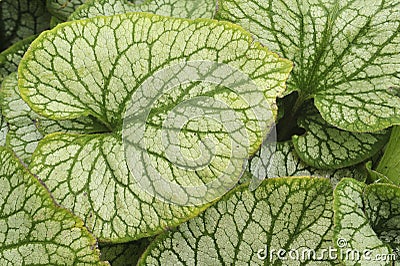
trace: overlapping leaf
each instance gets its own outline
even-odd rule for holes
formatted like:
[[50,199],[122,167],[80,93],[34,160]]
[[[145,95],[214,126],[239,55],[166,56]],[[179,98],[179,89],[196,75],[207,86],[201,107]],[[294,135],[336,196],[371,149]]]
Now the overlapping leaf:
[[14,43],[27,37],[41,32],[49,27],[50,15],[47,11],[45,5],[45,0],[2,0],[0,3],[1,20],[0,21],[0,38],[2,41],[0,45],[0,51],[4,50]]
[[[332,231],[332,187],[328,179],[311,179],[306,177],[298,178],[267,179],[253,192],[249,191],[246,184],[236,188],[200,215],[177,228],[159,237],[154,241],[141,259],[138,265],[279,265],[303,265],[309,264],[328,265],[336,263],[321,255],[321,250],[331,245]],[[291,257],[286,253],[284,260],[280,260],[272,250],[297,250],[299,254],[307,253],[307,249],[316,251],[314,255],[305,256]]]
[[334,186],[344,177],[351,177],[358,180],[365,180],[365,173],[359,165],[349,168],[345,168],[334,170],[320,170],[307,165],[299,159],[296,153],[292,142],[288,141],[286,142],[279,142],[274,145],[264,143],[261,148],[250,161],[249,166],[249,170],[253,177],[250,187],[254,188],[258,186],[262,180],[275,177],[296,176],[309,176],[329,178]]
[[[201,59],[222,62],[239,69],[252,78],[265,98],[256,100],[269,103],[276,115],[275,97],[283,92],[285,81],[291,68],[291,64],[253,42],[249,34],[237,27],[230,24],[204,20],[196,21],[168,18],[141,13],[131,13],[112,17],[102,17],[67,23],[41,35],[33,44],[21,63],[19,70],[19,85],[23,97],[36,112],[54,119],[70,119],[90,114],[109,128],[110,133],[86,135],[57,134],[48,136],[40,143],[31,163],[32,171],[44,181],[58,202],[83,218],[90,229],[103,240],[130,240],[160,232],[166,226],[174,226],[193,216],[206,207],[181,207],[157,200],[142,190],[129,171],[125,160],[121,133],[126,105],[138,86],[151,75],[162,68],[175,63]],[[255,151],[262,141],[265,131],[254,126],[253,116],[249,116],[248,106],[223,87],[213,86],[200,86],[197,82],[176,87],[156,101],[148,127],[152,141],[161,145],[151,145],[150,150],[158,170],[167,175],[167,179],[182,183],[200,183],[215,178],[215,174],[228,158],[221,157],[203,170],[194,172],[183,170],[169,162],[162,150],[159,130],[166,117],[164,113],[182,101],[199,96],[216,97],[221,100],[234,99],[233,109],[243,113],[245,126],[250,128],[250,153]],[[197,143],[204,134],[223,134],[220,129],[215,132],[206,126],[201,128],[200,135],[187,131],[187,143]],[[219,145],[223,156],[230,148]],[[200,127],[193,122],[192,129]],[[126,32],[136,32],[127,36]]]
[[61,208],[55,204],[47,190],[42,186],[38,180],[28,173],[8,149],[0,147],[0,182],[1,186],[0,199],[0,239],[1,243],[0,250],[0,265],[103,265],[100,261],[95,239],[83,225],[81,220],[66,210]]
[[4,78],[10,74],[17,71],[19,63],[32,41],[37,37],[35,35],[26,38],[18,42],[11,46],[0,54],[0,84]]
[[[90,3],[98,0],[91,1],[83,0],[47,0],[46,5],[50,13],[52,14],[56,17],[61,21],[66,21],[71,14],[82,5],[87,2],[89,2],[89,6],[98,4]],[[127,6],[130,2],[133,6],[133,4],[141,4],[145,1],[139,0],[131,0],[128,2],[127,0],[126,4]],[[109,1],[108,0],[109,4],[107,7],[108,9],[111,5],[112,6],[114,7],[114,3],[113,1]],[[152,0],[148,0],[147,2],[154,1]]]
[[0,107],[4,116],[9,124],[9,131],[7,135],[7,144],[16,154],[22,160],[28,164],[31,156],[37,145],[38,141],[42,138],[42,134],[37,129],[35,125],[38,119],[38,115],[34,114],[27,105],[21,98],[19,95],[17,81],[17,75],[15,73],[6,77],[2,83],[0,98],[2,99]]
[[344,131],[328,124],[322,119],[318,112],[308,111],[306,115],[302,115],[298,122],[300,127],[304,128],[306,131],[305,135],[292,137],[295,149],[299,157],[310,166],[322,169],[336,169],[351,166],[361,162],[375,155],[386,143],[389,137],[389,132],[386,130],[375,133],[360,133]]
[[364,195],[365,212],[374,231],[381,240],[390,245],[396,257],[391,257],[399,261],[400,259],[400,188],[397,186],[386,184],[374,184],[367,186]]
[[237,23],[253,33],[263,44],[285,57],[295,62],[295,68],[288,82],[289,91],[299,91],[299,103],[314,97],[315,104],[324,119],[329,123],[344,130],[360,132],[374,132],[400,123],[400,99],[390,90],[399,88],[399,75],[400,56],[398,49],[400,42],[400,2],[393,0],[371,1],[354,0],[350,1],[314,1],[252,0],[248,1],[230,0],[219,1],[218,17]]
[[366,184],[350,179],[343,179],[337,186],[334,193],[334,210],[335,214],[334,223],[334,239],[341,254],[340,259],[347,265],[391,265],[392,261],[382,259],[383,255],[387,258],[393,252],[391,247],[386,243],[392,243],[398,247],[398,241],[397,237],[399,228],[397,223],[398,219],[398,202],[399,188],[387,184],[371,185],[366,188]]
[[387,183],[393,184],[393,182],[384,175],[380,173],[373,169],[373,165],[372,161],[368,161],[365,166],[370,179],[374,182]]
[[381,174],[385,176],[392,182],[395,184],[400,185],[400,152],[399,154],[400,146],[400,127],[395,126],[392,131],[389,142],[385,149],[385,152],[377,167],[376,171]]
[[214,16],[216,9],[216,0],[207,0],[203,1],[191,0],[150,0],[140,4],[134,4],[126,0],[90,0],[70,16],[70,20],[76,20],[78,19],[95,17],[101,15],[110,15],[121,14],[129,12],[147,12],[167,16],[183,18],[211,18]]
[[42,139],[44,135],[56,132],[85,133],[100,132],[107,130],[94,120],[87,117],[73,120],[54,121],[43,117],[33,112],[27,104],[22,99],[18,89],[17,78],[17,74],[13,73],[4,79],[1,88],[0,96],[1,100],[0,106],[2,110],[4,117],[8,124],[7,142],[7,146],[11,148],[21,160],[29,164],[32,155],[37,146],[38,142]]

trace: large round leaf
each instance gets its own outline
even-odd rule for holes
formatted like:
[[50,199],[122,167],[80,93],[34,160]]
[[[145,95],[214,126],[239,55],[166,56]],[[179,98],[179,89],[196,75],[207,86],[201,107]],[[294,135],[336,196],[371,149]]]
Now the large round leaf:
[[[208,141],[214,141],[217,155],[209,164],[194,171],[172,163],[163,149],[163,126],[172,111],[180,110],[189,117],[193,109],[200,107],[214,112],[216,116],[227,111],[220,109],[222,105],[208,105],[200,100],[207,99],[220,102],[238,116],[228,116],[224,118],[242,124],[236,131],[245,133],[249,147],[238,155],[246,159],[257,150],[273,122],[273,117],[263,113],[259,119],[252,110],[259,106],[270,106],[270,111],[276,116],[275,98],[285,90],[285,81],[291,69],[291,63],[280,58],[252,40],[251,36],[242,29],[229,23],[220,23],[210,20],[188,20],[163,17],[140,13],[96,18],[65,23],[41,35],[33,44],[21,63],[19,70],[19,85],[22,96],[34,111],[56,120],[69,119],[90,115],[94,117],[110,130],[106,134],[60,134],[50,135],[40,142],[31,162],[32,171],[44,181],[57,201],[83,218],[90,229],[101,239],[118,241],[134,239],[160,232],[167,226],[174,226],[197,214],[207,206],[187,207],[177,206],[157,199],[147,193],[137,182],[150,175],[128,167],[124,154],[122,135],[126,108],[133,114],[142,112],[141,101],[154,100],[144,136],[148,141],[148,150],[152,165],[168,180],[180,184],[203,184],[218,177],[230,160],[229,155],[234,151],[224,126],[212,119],[193,119],[182,128],[175,128],[183,133],[172,142],[178,141],[187,156],[196,156],[199,147]],[[226,65],[248,76],[255,85],[244,93],[252,104],[245,101],[242,95],[223,86],[195,81],[176,86],[165,92],[156,99],[151,99],[151,90],[138,90],[144,83],[163,69],[198,60],[206,60]],[[236,174],[228,177],[232,179],[238,178],[244,166],[243,161],[232,169]],[[203,74],[204,68],[190,67],[192,73]],[[192,99],[200,99],[197,106],[190,105]],[[129,105],[131,98],[139,96],[136,101]],[[213,77],[220,75],[216,70]]]

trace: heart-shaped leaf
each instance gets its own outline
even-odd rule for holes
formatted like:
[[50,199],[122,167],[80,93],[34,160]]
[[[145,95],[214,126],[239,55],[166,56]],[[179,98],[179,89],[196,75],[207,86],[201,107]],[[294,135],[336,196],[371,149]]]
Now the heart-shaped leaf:
[[234,0],[220,0],[218,11],[218,17],[239,24],[254,34],[260,42],[296,64],[288,83],[289,91],[299,91],[299,104],[314,97],[315,105],[328,123],[345,130],[357,132],[374,132],[400,123],[400,98],[389,90],[399,88],[399,77],[400,55],[398,51],[400,44],[400,2],[395,0],[369,1],[356,0],[352,1],[314,1],[252,0],[248,1]]
[[106,16],[126,13],[129,12],[146,12],[166,16],[185,18],[212,18],[216,11],[216,0],[205,0],[201,1],[195,0],[154,0],[146,1],[141,4],[134,4],[126,0],[89,0],[70,16],[69,20],[76,20],[84,18],[90,18],[102,15],[106,15]]
[[300,137],[296,135],[292,137],[294,146],[299,157],[309,165],[321,169],[336,169],[351,166],[360,163],[373,156],[384,146],[389,138],[389,132],[386,130],[374,133],[361,133],[344,131],[330,125],[323,120],[319,113],[314,110],[307,110],[305,114],[299,119],[298,123],[300,127],[305,129],[306,133]]
[[250,192],[247,185],[243,185],[233,190],[199,216],[181,225],[176,229],[160,236],[152,243],[137,265],[281,265],[283,260],[288,265],[336,265],[335,260],[330,260],[322,251],[332,245],[332,186],[328,179],[291,177],[293,178],[266,179],[254,192]]
[[99,259],[99,251],[96,247],[96,240],[83,225],[81,220],[66,210],[56,205],[43,185],[25,169],[8,149],[0,147],[0,182],[1,186],[0,195],[0,239],[1,243],[0,250],[0,265],[103,265]]
[[[226,170],[235,173],[226,177],[232,181],[240,177],[245,160],[239,160],[237,165],[229,168],[232,149],[229,135],[224,127],[213,119],[223,113],[228,125],[242,124],[235,131],[243,134],[238,145],[250,144],[248,150],[236,146],[233,153],[246,160],[260,146],[276,115],[276,97],[284,92],[285,82],[292,67],[290,62],[282,59],[253,41],[250,35],[242,29],[229,23],[220,23],[210,20],[195,21],[163,17],[142,13],[130,13],[111,17],[102,17],[65,23],[41,35],[32,45],[19,67],[19,85],[22,96],[36,112],[56,120],[69,119],[91,115],[110,129],[108,134],[59,134],[49,135],[41,141],[33,156],[31,168],[46,184],[57,201],[83,218],[87,226],[102,240],[127,241],[158,233],[168,226],[175,226],[202,211],[207,205],[184,207],[160,200],[149,194],[138,182],[156,174],[139,171],[139,165],[128,165],[125,156],[122,135],[126,109],[133,115],[141,116],[144,108],[142,104],[149,100],[152,108],[146,121],[146,129],[139,144],[148,144],[149,164],[155,166],[157,172],[179,185],[196,184],[201,185],[215,179]],[[197,62],[205,59],[230,66],[241,71],[250,78],[257,87],[250,87],[242,94],[235,92],[224,86],[198,82],[200,77],[211,72],[213,78],[221,74],[218,70],[188,65],[189,78],[195,78],[194,82],[179,84],[164,92],[154,84],[156,89],[143,90],[143,85],[164,68],[170,69],[177,65],[179,70],[182,62]],[[218,143],[209,149],[217,154],[214,159],[199,168],[187,169],[171,161],[163,145],[163,127],[172,128],[171,132],[181,131],[180,135],[170,141],[179,145],[186,156],[198,156],[198,146]],[[180,114],[194,115],[183,128],[179,125],[169,124],[169,113]],[[195,107],[210,113],[212,119],[198,119]],[[187,72],[177,72],[168,76],[180,78]],[[265,111],[258,117],[253,113],[259,107]],[[164,93],[154,98],[153,93],[159,91]],[[141,121],[133,119],[128,127]],[[133,129],[129,137],[139,134]],[[134,155],[141,153],[140,148]],[[212,100],[215,104],[207,105]],[[274,113],[268,116],[267,111]]]
[[27,37],[41,32],[49,27],[50,15],[47,11],[45,5],[45,1],[41,0],[2,0],[0,3],[0,40],[2,40],[0,46],[0,51],[4,50],[14,43]]
[[[381,258],[389,258],[392,253],[391,247],[383,241],[384,237],[380,238],[374,230],[378,229],[378,233],[387,234],[388,237],[392,236],[396,229],[395,227],[389,228],[381,225],[380,221],[390,224],[398,219],[396,218],[398,211],[397,205],[392,205],[399,201],[395,198],[395,194],[399,195],[399,189],[387,184],[379,185],[379,191],[377,196],[376,185],[372,185],[366,189],[366,184],[352,179],[344,178],[336,187],[334,194],[334,240],[341,254],[339,257],[345,265],[391,265],[390,259],[386,260]],[[376,216],[378,213],[385,214],[385,217]],[[387,208],[391,209],[390,213]],[[393,192],[397,189],[396,193]],[[389,192],[386,196],[387,191]]]

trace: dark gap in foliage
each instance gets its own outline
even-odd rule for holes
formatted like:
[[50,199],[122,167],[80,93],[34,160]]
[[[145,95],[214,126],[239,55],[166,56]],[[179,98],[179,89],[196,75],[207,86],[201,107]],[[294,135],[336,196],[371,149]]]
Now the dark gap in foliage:
[[277,136],[277,141],[280,142],[291,140],[293,135],[303,135],[305,132],[305,130],[297,125],[297,120],[298,114],[301,114],[302,108],[297,109],[299,110],[294,110],[294,107],[298,98],[298,92],[294,92],[284,97],[277,99],[277,103],[281,113],[279,115],[278,122],[276,126]]

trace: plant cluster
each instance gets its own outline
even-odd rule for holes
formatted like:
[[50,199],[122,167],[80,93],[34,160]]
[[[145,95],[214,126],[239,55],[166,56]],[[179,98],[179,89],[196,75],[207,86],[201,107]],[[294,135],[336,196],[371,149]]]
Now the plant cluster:
[[400,2],[394,0],[306,1],[290,0],[146,0],[0,0],[0,265],[400,265]]

